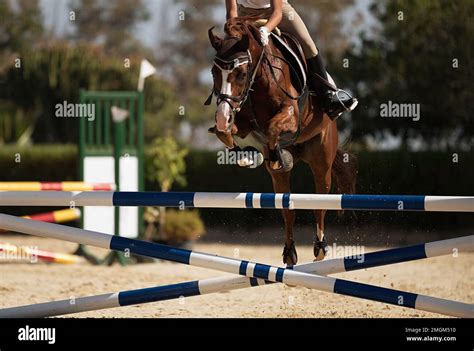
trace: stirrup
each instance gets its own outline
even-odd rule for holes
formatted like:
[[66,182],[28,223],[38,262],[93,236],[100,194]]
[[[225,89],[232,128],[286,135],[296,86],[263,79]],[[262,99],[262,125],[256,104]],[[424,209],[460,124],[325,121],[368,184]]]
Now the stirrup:
[[269,150],[269,157],[268,161],[271,162],[278,162],[280,166],[277,170],[271,167],[268,168],[273,172],[279,173],[288,172],[293,168],[294,163],[292,154],[287,150],[286,149],[282,149],[278,144],[277,147],[273,150]]
[[[345,112],[349,112],[354,110],[358,104],[358,100],[351,95],[347,91],[340,89],[336,90],[338,91],[332,92],[328,92],[326,97],[324,97],[330,101],[326,101],[326,104],[323,104],[323,111],[328,114],[328,115],[333,121],[340,116]],[[331,104],[335,102],[334,96],[339,103],[339,108],[332,108]],[[348,102],[350,102],[350,105],[347,105]]]
[[[346,91],[342,89],[338,89],[334,94],[335,94],[339,101],[341,105],[345,108],[347,112],[353,111],[357,106],[358,105],[358,101],[357,98],[356,98],[351,95]],[[346,106],[342,100],[339,94],[345,94],[350,98],[347,100],[352,100],[353,102],[350,106]]]

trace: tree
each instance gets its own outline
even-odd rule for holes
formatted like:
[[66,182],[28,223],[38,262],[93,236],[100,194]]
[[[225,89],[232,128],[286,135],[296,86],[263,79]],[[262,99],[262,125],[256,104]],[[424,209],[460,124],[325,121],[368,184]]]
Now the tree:
[[186,179],[184,175],[186,170],[186,165],[185,158],[189,152],[186,148],[182,148],[171,135],[165,135],[167,136],[155,138],[150,148],[150,153],[151,161],[148,166],[147,171],[147,176],[149,180],[158,184],[163,192],[169,191],[174,183],[184,186],[186,185]]
[[[342,15],[352,6],[355,0],[322,1],[318,0],[292,0],[291,3],[295,9],[300,15],[304,21],[310,33],[325,57],[328,56],[331,58],[335,57],[339,58],[347,48],[349,41],[349,33],[343,31],[344,19]],[[358,18],[354,15],[353,20]]]
[[[44,44],[31,50],[27,50],[21,53],[22,65],[20,69],[16,68],[13,63],[0,72],[0,82],[9,82],[0,88],[0,113],[3,108],[9,108],[9,114],[15,116],[19,114],[25,116],[29,125],[34,126],[33,141],[38,142],[73,142],[77,140],[77,118],[55,118],[55,106],[64,102],[77,103],[80,89],[97,90],[136,90],[138,73],[142,57],[131,57],[131,64],[130,68],[124,66],[122,58],[108,55],[100,46],[88,44],[71,45],[63,42],[55,42],[50,44]],[[145,88],[146,93],[145,97],[146,137],[152,138],[163,133],[163,129],[170,128],[177,129],[178,120],[175,113],[177,104],[172,90],[166,82],[155,77],[147,80]]]
[[[209,68],[213,53],[210,47],[207,32],[209,28],[225,21],[217,21],[212,15],[217,8],[223,6],[224,1],[218,0],[177,0],[171,13],[175,19],[177,24],[173,35],[163,42],[163,46],[158,58],[162,65],[169,68],[171,72],[170,76],[180,94],[179,93],[180,104],[185,108],[184,120],[195,126],[201,125],[208,121],[213,121],[213,114],[212,110],[202,105],[210,91],[210,72]],[[203,74],[209,70],[208,80],[203,79]],[[190,139],[194,139],[194,134],[192,133]]]
[[[42,16],[38,0],[19,0],[14,2],[6,0],[0,0],[0,75],[12,65],[15,64],[21,65],[23,57],[20,53],[34,46],[42,39],[44,30],[42,23]],[[23,115],[16,113],[18,112],[14,105],[8,101],[0,101],[0,143],[9,142],[13,140],[17,140],[28,128],[28,121]],[[0,80],[0,91],[5,91],[9,82],[4,80]]]
[[[158,184],[163,192],[168,192],[174,183],[184,186],[186,185],[186,180],[185,176],[186,166],[185,158],[188,153],[187,149],[181,147],[171,135],[166,135],[168,136],[156,138],[153,142],[150,148],[150,152],[151,162],[148,163],[147,172],[147,179]],[[165,237],[166,213],[166,207],[159,207],[157,212],[152,208],[147,208],[149,227],[147,230],[147,237],[150,237],[153,226],[153,217],[158,217],[160,237]]]
[[[474,107],[474,100],[472,60],[473,55],[472,40],[474,33],[472,18],[474,11],[474,2],[470,0],[449,1],[437,0],[428,0],[406,1],[387,0],[374,2],[370,9],[379,22],[380,31],[376,33],[362,33],[361,38],[362,45],[358,48],[352,47],[345,56],[350,64],[350,69],[340,69],[340,76],[348,79],[343,83],[349,85],[361,99],[361,106],[352,114],[352,137],[360,140],[367,135],[372,135],[377,140],[384,140],[382,132],[387,131],[400,138],[403,146],[407,146],[415,138],[422,139],[426,147],[437,148],[441,146],[460,147],[462,144],[472,146],[474,142],[474,120],[470,114]],[[380,118],[380,105],[389,101],[400,103],[415,103],[421,105],[421,119],[417,122],[407,119],[389,119]]]
[[75,19],[72,23],[74,24],[75,30],[71,38],[77,41],[86,41],[92,43],[102,44],[106,51],[114,53],[129,54],[138,50],[143,51],[144,49],[140,42],[133,36],[133,31],[139,23],[149,19],[149,14],[142,0],[122,0],[118,1],[98,0],[74,0],[70,3],[75,14]]
[[[38,0],[20,0],[16,1],[16,9],[13,8],[11,1],[5,0],[0,0],[0,58],[5,59],[6,55],[20,51],[31,46],[35,43],[42,37],[43,33],[42,16]],[[2,63],[0,63],[1,68]]]

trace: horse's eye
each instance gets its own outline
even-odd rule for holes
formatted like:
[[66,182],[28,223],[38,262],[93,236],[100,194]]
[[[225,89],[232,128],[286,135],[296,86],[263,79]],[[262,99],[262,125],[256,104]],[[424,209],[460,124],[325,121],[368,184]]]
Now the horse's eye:
[[242,80],[246,78],[247,76],[247,72],[242,70],[243,71],[239,71],[238,75],[238,79],[241,79]]

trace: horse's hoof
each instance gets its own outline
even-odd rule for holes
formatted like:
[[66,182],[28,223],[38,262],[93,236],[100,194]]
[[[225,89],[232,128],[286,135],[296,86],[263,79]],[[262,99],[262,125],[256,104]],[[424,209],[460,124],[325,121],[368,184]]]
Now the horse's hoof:
[[282,148],[278,161],[272,162],[274,161],[270,161],[270,168],[272,172],[283,173],[291,171],[294,163],[292,154],[288,151]]
[[323,260],[328,252],[328,245],[325,237],[323,237],[322,241],[316,240],[314,243],[313,250],[315,258],[314,262],[315,261],[319,261]]
[[294,242],[293,241],[290,245],[286,244],[285,245],[282,256],[283,256],[283,263],[287,265],[289,267],[291,267],[297,264],[298,258],[297,253]]
[[215,126],[213,127],[208,128],[208,133],[211,134],[216,134],[217,132],[216,133],[216,128]]
[[256,148],[250,146],[246,146],[242,151],[242,157],[238,157],[237,163],[240,167],[247,168],[252,168],[250,169],[256,168],[262,165],[264,161],[264,157],[262,153],[257,150]]

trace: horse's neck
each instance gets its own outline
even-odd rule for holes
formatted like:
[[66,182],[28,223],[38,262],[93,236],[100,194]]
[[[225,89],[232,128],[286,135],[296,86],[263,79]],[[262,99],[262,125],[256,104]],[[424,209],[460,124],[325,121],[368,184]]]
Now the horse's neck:
[[289,77],[289,71],[284,62],[281,60],[274,59],[275,56],[282,56],[281,52],[273,46],[269,46],[269,50],[264,58],[256,78],[254,85],[254,92],[263,95],[271,99],[266,99],[265,103],[274,103],[277,105],[283,101],[284,97],[279,86],[286,88],[287,82],[285,81],[285,77]]

